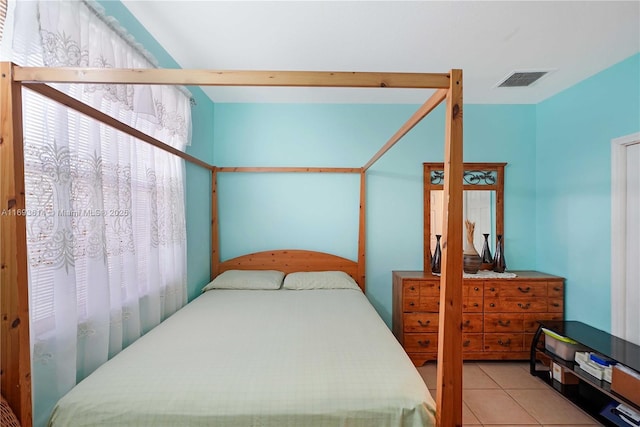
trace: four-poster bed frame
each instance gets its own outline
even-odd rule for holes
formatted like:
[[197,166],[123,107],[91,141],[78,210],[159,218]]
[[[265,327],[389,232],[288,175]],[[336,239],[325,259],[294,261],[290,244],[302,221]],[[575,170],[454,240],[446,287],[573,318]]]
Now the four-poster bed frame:
[[[446,99],[444,167],[445,173],[444,196],[443,252],[438,350],[436,413],[437,424],[441,426],[460,426],[462,422],[462,349],[461,345],[462,295],[462,106],[462,71],[456,69],[440,74],[418,73],[305,72],[287,71],[220,71],[198,70],[60,68],[22,67],[4,61],[1,66],[0,93],[0,169],[3,175],[0,190],[1,210],[21,212],[25,207],[22,106],[21,89],[26,87],[83,114],[211,171],[212,175],[211,240],[211,277],[238,264],[259,268],[277,263],[286,265],[290,271],[313,270],[314,262],[310,251],[277,250],[247,255],[220,263],[219,255],[217,174],[238,172],[281,173],[356,173],[360,175],[360,194],[358,256],[357,261],[330,259],[337,267],[353,275],[364,291],[365,284],[365,195],[366,171],[424,117]],[[45,83],[146,84],[216,86],[273,86],[403,88],[437,89],[434,93],[364,166],[355,168],[292,167],[216,167],[167,145],[53,88]],[[1,391],[25,427],[32,423],[26,230],[26,218],[20,215],[3,215],[1,222],[0,234],[1,324]]]

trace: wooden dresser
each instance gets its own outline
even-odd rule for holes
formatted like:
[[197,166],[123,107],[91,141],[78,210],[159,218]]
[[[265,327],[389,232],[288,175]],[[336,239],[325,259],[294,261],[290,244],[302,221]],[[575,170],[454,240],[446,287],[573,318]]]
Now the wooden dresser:
[[[533,271],[513,271],[518,277],[509,279],[463,279],[463,356],[465,360],[528,360],[531,340],[538,327],[536,320],[563,320],[564,302],[564,278]],[[440,277],[421,271],[393,271],[393,332],[417,367],[437,358]]]

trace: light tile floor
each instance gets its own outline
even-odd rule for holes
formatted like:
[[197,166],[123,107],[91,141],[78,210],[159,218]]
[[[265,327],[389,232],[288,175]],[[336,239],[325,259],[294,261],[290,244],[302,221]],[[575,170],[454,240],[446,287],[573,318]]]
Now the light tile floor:
[[[528,362],[465,362],[463,372],[463,426],[501,427],[536,426],[550,427],[555,426],[570,427],[599,426],[600,424],[541,380],[530,375]],[[436,394],[436,365],[432,363],[418,368],[434,399]]]

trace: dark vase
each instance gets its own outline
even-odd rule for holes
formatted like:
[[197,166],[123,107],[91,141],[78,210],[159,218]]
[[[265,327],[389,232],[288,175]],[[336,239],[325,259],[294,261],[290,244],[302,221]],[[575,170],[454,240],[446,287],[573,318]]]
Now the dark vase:
[[503,273],[506,269],[506,262],[504,256],[503,248],[502,235],[497,235],[497,239],[496,250],[494,259],[493,264],[493,271],[500,273]]
[[489,244],[488,240],[489,234],[483,234],[484,238],[484,242],[481,254],[482,263],[481,268],[483,270],[493,270],[493,259],[490,251]]
[[440,243],[441,235],[436,235],[436,237],[437,241],[435,250],[431,260],[431,269],[432,273],[440,273],[441,271],[441,248]]

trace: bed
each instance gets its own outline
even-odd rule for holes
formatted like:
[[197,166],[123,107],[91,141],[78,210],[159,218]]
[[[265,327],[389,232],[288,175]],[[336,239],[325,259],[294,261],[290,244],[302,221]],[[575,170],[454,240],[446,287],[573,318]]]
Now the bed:
[[[427,426],[435,424],[435,404],[424,382],[408,357],[358,286],[343,286],[338,280],[310,289],[216,289],[208,290],[94,372],[63,397],[56,406],[50,421],[51,426],[311,426]],[[312,253],[305,251],[307,261],[313,260]],[[317,254],[326,259],[328,254]]]
[[[360,206],[357,261],[342,266],[342,260],[330,268],[344,271],[354,277],[364,292],[365,266],[365,211],[367,171],[406,134],[441,103],[445,100],[444,189],[444,214],[438,350],[438,359],[448,361],[437,365],[436,425],[447,426],[462,425],[462,261],[463,91],[462,70],[454,69],[447,73],[391,73],[369,72],[179,70],[22,67],[1,61],[0,96],[2,116],[0,120],[0,165],[3,172],[3,184],[0,188],[0,203],[18,211],[25,211],[24,160],[22,105],[21,89],[27,88],[107,125],[205,169],[211,172],[211,242],[211,278],[230,269],[268,269],[275,266],[287,271],[315,271],[318,265],[325,265],[315,255],[292,253],[288,250],[255,254],[220,262],[220,251],[216,180],[219,173],[247,172],[304,173],[354,173],[360,175]],[[390,88],[435,89],[431,95],[366,164],[358,167],[249,167],[215,166],[163,143],[55,89],[50,83],[134,84],[157,84],[211,86],[265,86],[379,88],[383,90]],[[28,277],[25,217],[20,215],[3,217],[0,257],[3,267],[0,272],[3,285],[0,301],[4,319],[0,326],[2,393],[24,427],[32,424]],[[190,353],[183,352],[185,359],[172,365],[161,365],[161,360],[171,354],[180,352],[180,348],[162,346],[141,362],[142,370],[158,365],[155,377],[168,377],[177,365],[192,363]],[[118,365],[139,347],[154,344],[145,344],[170,326],[163,326],[98,370],[96,377]],[[355,373],[364,362],[374,364],[380,353],[374,343],[362,343],[358,363],[348,365]],[[393,338],[388,330],[383,334],[381,320],[377,317],[361,328],[360,334],[367,335],[370,329],[380,329],[380,342],[390,342]],[[55,413],[52,422],[60,426],[70,400],[64,398]],[[410,422],[429,423],[434,419],[429,394],[418,405],[427,404],[425,419]],[[245,361],[245,365],[260,363],[261,349],[247,347],[251,362]],[[79,385],[71,395],[89,394],[94,378]],[[396,342],[399,353],[391,361],[394,366],[409,362]],[[182,419],[186,414],[168,414],[169,404],[160,409],[164,415]],[[123,393],[131,384],[121,383],[112,393]],[[178,398],[176,389],[168,395],[170,402]],[[327,423],[316,417],[318,423],[333,424],[339,417]],[[412,366],[411,376],[415,382],[417,374]],[[180,393],[194,393],[188,386]],[[404,403],[395,410],[405,413]],[[188,313],[194,305],[189,304],[184,310]],[[197,302],[211,299],[202,295]],[[171,318],[167,325],[180,321]],[[256,424],[263,423],[262,418],[256,418]],[[423,410],[414,407],[407,412]],[[191,345],[200,343],[196,337]],[[182,310],[176,318],[184,317]],[[254,381],[247,377],[245,383]]]

